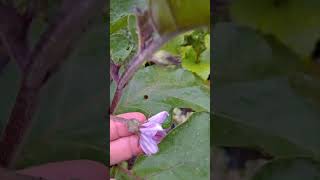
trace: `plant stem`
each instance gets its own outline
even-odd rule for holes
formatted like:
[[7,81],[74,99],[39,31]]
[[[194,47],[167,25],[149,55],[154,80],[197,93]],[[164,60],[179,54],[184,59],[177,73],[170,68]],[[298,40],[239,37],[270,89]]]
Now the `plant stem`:
[[120,166],[118,166],[119,170],[123,172],[129,176],[130,177],[136,180],[143,180],[143,179],[139,177],[134,175],[132,172],[127,169],[124,168]]
[[123,91],[124,88],[133,76],[135,72],[139,69],[140,65],[147,59],[151,57],[157,50],[173,36],[173,34],[169,36],[164,36],[154,40],[149,46],[142,50],[135,56],[133,58],[128,66],[128,67],[122,75],[117,85],[117,88],[112,101],[110,108],[110,114],[114,113],[121,98]]
[[158,38],[153,40],[146,48],[140,50],[133,58],[125,71],[120,78],[118,84],[117,83],[117,88],[113,98],[112,101],[110,108],[109,113],[112,114],[114,113],[117,107],[123,93],[123,90],[135,73],[137,71],[144,61],[152,57],[153,54],[160,49],[162,45],[163,45],[174,37],[180,34],[189,30],[191,29],[184,29],[179,31],[178,31],[158,37]]
[[117,85],[119,81],[119,73],[120,65],[115,64],[111,58],[110,59],[110,74],[111,78],[116,84]]
[[12,167],[20,152],[27,135],[31,128],[32,120],[37,108],[41,90],[53,73],[56,68],[65,61],[72,51],[77,41],[83,33],[83,29],[87,27],[89,22],[101,12],[106,2],[103,0],[79,0],[76,4],[69,0],[63,0],[60,13],[56,20],[52,23],[42,35],[37,44],[27,58],[28,62],[25,70],[22,75],[22,79],[19,92],[11,112],[10,118],[6,126],[3,130],[1,139],[0,140],[0,165],[7,167]]

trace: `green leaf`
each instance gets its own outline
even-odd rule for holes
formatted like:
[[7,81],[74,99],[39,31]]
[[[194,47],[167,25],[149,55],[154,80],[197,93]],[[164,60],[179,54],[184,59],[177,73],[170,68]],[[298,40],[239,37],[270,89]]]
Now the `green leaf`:
[[121,30],[122,29],[126,28],[126,27],[128,24],[128,16],[124,16],[120,18],[116,21],[110,25],[110,33],[111,35]]
[[281,159],[273,161],[263,166],[252,179],[253,180],[302,180],[300,179],[309,180],[316,180],[320,179],[320,166],[319,162],[316,162],[310,159],[301,158],[298,158],[294,159]]
[[174,55],[181,55],[180,52],[181,45],[183,44],[184,38],[184,34],[181,34],[177,36],[172,39],[164,45],[161,49],[169,52],[173,54]]
[[137,111],[145,113],[147,115],[155,114],[161,111],[170,111],[172,108],[177,107],[190,108],[196,111],[210,111],[210,97],[209,88],[203,84],[203,81],[192,73],[184,69],[168,68],[160,67],[153,65],[138,71],[128,85],[123,95],[116,113],[122,113],[132,111]]
[[110,17],[111,21],[110,32],[110,52],[112,60],[117,64],[124,65],[128,62],[130,57],[136,52],[138,43],[138,39],[136,31],[136,22],[133,9],[136,7],[143,8],[145,7],[145,0],[121,0],[117,1],[115,0],[111,0]]
[[213,144],[211,145],[222,147],[242,147],[255,149],[266,153],[272,156],[281,157],[296,157],[297,155],[312,156],[312,152],[280,136],[275,135],[269,132],[265,132],[263,128],[258,128],[254,126],[244,123],[245,120],[238,119],[232,116],[220,113],[215,113],[211,121],[211,136]]
[[191,1],[193,0],[160,0],[162,1],[156,0],[149,0],[149,5],[148,7],[150,11],[150,16],[157,30],[161,35],[163,34],[186,30],[203,26],[209,26],[210,20],[210,0]]
[[182,67],[195,73],[199,75],[202,79],[206,80],[208,77],[210,73],[210,54],[209,57],[205,57],[202,53],[201,56],[199,58],[199,62],[196,62],[197,56],[197,54],[191,46],[186,46],[188,47],[183,47],[181,48],[182,54]]
[[182,60],[182,65],[184,68],[189,70],[199,75],[202,79],[206,80],[208,77],[210,73],[210,35],[202,30],[196,30],[189,34],[185,35],[184,36],[184,43],[183,43],[181,48]]
[[144,8],[146,5],[146,1],[144,0],[111,0],[110,3],[110,19],[111,23],[113,23],[118,20],[125,16],[127,16],[133,14],[133,11],[135,7],[137,7]]
[[137,161],[133,169],[133,173],[138,176],[151,180],[162,179],[168,179],[172,180],[179,179],[209,179],[210,171],[210,134],[209,124],[210,120],[209,113],[202,112],[204,113],[195,113],[184,123],[176,128],[171,132],[168,135],[159,145],[159,152],[151,157],[140,157]]
[[272,36],[264,36],[255,31],[250,28],[236,25],[232,23],[217,23],[213,31],[215,32],[212,37],[215,44],[213,48],[213,60],[214,71],[213,77],[215,77],[215,81],[216,87],[226,83],[241,81],[248,81],[262,79],[279,76],[294,71],[297,67],[301,66],[301,61],[299,57],[275,38]]
[[194,31],[190,31],[179,35],[174,38],[164,45],[161,49],[169,52],[173,55],[177,55],[177,56],[181,57],[181,61],[182,67],[190,71],[195,73],[200,76],[203,80],[207,80],[210,73],[210,37],[209,33],[205,33],[202,29],[201,31],[198,30]]
[[184,44],[183,42],[182,46],[192,46],[192,47],[197,54],[199,55],[204,51],[207,49],[205,42],[206,35],[207,33],[202,30],[196,30],[191,33],[184,36]]
[[128,29],[132,38],[136,45],[137,43],[138,45],[138,36],[136,24],[136,17],[134,15],[130,15],[129,17],[128,15]]
[[130,55],[133,50],[134,46],[134,44],[127,38],[129,37],[123,34],[125,33],[120,33],[116,34],[112,34],[110,38],[110,52],[112,60],[117,64],[123,64],[127,59]]
[[316,0],[301,1],[299,0],[287,0],[283,1],[279,0],[263,0],[259,1],[253,0],[238,0],[232,3],[231,10],[232,18],[241,24],[249,26],[266,33],[274,35],[296,52],[302,56],[309,56],[311,53],[320,35],[320,25],[318,21],[320,17],[320,11],[316,8],[320,6],[320,1]]
[[[216,87],[214,96],[215,112],[219,113],[223,113],[230,117],[235,121],[245,126],[251,127],[262,133],[267,134],[270,138],[275,136],[288,142],[284,144],[276,146],[276,143],[265,144],[266,141],[262,144],[258,142],[265,139],[255,135],[250,139],[253,139],[249,143],[240,131],[237,135],[232,132],[232,136],[237,137],[243,137],[241,142],[247,142],[249,146],[254,143],[261,148],[267,150],[271,148],[275,150],[274,155],[280,156],[287,155],[284,153],[278,153],[285,149],[290,153],[292,149],[284,147],[289,143],[293,144],[300,149],[304,149],[304,152],[295,154],[299,155],[307,153],[312,155],[316,158],[320,158],[320,141],[318,140],[320,123],[319,119],[320,117],[319,108],[315,106],[308,99],[296,94],[294,90],[291,86],[288,77],[281,77],[277,78],[248,82],[231,83],[222,87]],[[215,138],[223,138],[219,141],[221,142],[226,138],[222,133],[220,136]],[[223,129],[227,127],[219,127]]]
[[[213,96],[215,107],[215,113],[225,115],[235,122],[227,124],[216,125],[215,128],[221,129],[215,137],[217,145],[242,146],[256,147],[264,150],[276,156],[286,156],[309,155],[320,159],[320,143],[316,137],[320,135],[318,130],[320,126],[319,120],[320,115],[318,106],[310,99],[310,95],[315,95],[317,91],[316,86],[312,88],[302,88],[309,79],[305,74],[300,73],[303,62],[297,55],[272,36],[264,36],[249,28],[246,28],[228,23],[217,24],[214,30],[214,38],[216,43],[214,49],[215,84],[215,92]],[[222,129],[234,129],[238,129],[229,135],[223,133]],[[235,136],[238,141],[233,141]],[[222,122],[217,120],[217,124]]]

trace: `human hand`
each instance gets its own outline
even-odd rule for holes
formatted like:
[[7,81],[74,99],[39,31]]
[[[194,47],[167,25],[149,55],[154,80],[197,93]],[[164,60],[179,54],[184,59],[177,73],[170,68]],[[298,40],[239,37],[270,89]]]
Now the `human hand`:
[[69,161],[55,162],[29,167],[15,172],[19,174],[26,175],[43,178],[47,180],[68,180],[72,179],[87,180],[106,180],[108,176],[109,171],[107,167],[101,163],[89,160],[71,160]]
[[[136,135],[132,133],[128,132],[128,128],[126,124],[113,120],[111,116],[110,125],[110,165],[113,165],[129,159],[132,157],[143,153],[143,152],[139,146],[139,137]],[[121,117],[127,119],[136,119],[142,122],[146,121],[146,117],[141,113],[135,112],[131,112],[129,113],[121,114],[116,116]]]
[[[41,177],[52,180],[68,180],[71,178],[79,178],[84,180],[88,179],[104,180],[108,175],[108,168],[102,164],[97,162],[86,160],[72,160],[74,161],[69,161],[50,163],[32,167],[27,168],[22,170],[18,170],[17,173],[22,174],[29,175],[37,177]],[[110,164],[113,165],[121,162],[127,160],[136,155],[142,154],[143,152],[139,146],[139,137],[129,132],[126,124],[119,122],[113,121],[111,117],[110,126]],[[141,113],[136,112],[127,113],[118,115],[116,116],[128,119],[136,119],[142,122],[146,121],[146,117]]]

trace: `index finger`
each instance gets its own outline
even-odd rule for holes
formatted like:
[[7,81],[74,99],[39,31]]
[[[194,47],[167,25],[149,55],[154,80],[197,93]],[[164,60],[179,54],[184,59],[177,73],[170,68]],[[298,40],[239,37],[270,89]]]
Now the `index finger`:
[[[113,121],[111,116],[110,125],[110,140],[112,141],[122,137],[124,137],[134,134],[129,132],[128,133],[128,128],[126,124],[121,122]],[[116,116],[121,117],[127,119],[136,119],[141,122],[143,122],[147,119],[146,118],[144,115],[144,114],[137,112],[129,112],[131,113],[126,113],[118,115]]]

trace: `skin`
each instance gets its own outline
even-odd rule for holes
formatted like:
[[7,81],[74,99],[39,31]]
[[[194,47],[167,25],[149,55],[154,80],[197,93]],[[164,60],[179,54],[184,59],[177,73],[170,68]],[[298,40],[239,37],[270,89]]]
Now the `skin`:
[[[49,180],[68,180],[72,179],[85,180],[105,180],[108,176],[109,168],[102,164],[94,161],[86,160],[73,160],[69,161],[66,161],[50,163],[42,165],[36,166],[31,167],[17,171],[17,173],[39,177],[45,178]],[[111,119],[110,124],[110,165],[113,165],[129,159],[134,156],[139,155],[143,153],[138,143],[138,136],[128,132],[126,125],[120,122],[116,122]],[[116,116],[128,119],[136,119],[142,122],[146,121],[146,117],[142,113],[134,112],[122,114]]]
[[[139,146],[139,141],[138,143],[139,138],[138,136],[129,132],[127,127],[124,123],[113,121],[111,118],[110,125],[110,165],[113,165],[125,160],[127,160],[134,156],[140,155],[143,152]],[[127,119],[136,119],[140,121],[140,122],[144,122],[146,121],[146,117],[141,113],[135,112],[130,112],[132,113],[127,113],[119,115],[117,116]]]
[[64,161],[60,162],[48,163],[43,165],[30,167],[22,170],[18,170],[17,173],[28,175],[32,176],[45,178],[47,180],[69,180],[73,179],[84,180],[105,180],[108,176],[108,169],[104,164],[93,161],[87,160],[73,160],[71,161]]

